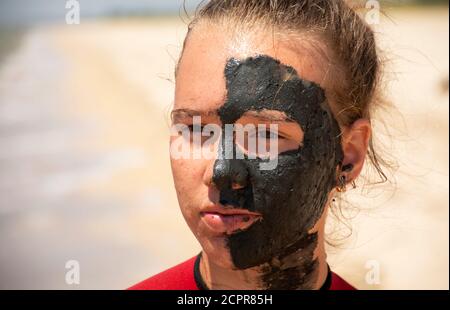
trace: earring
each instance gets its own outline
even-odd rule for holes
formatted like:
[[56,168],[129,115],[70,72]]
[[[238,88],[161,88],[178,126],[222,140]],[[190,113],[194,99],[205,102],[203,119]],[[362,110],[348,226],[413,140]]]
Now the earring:
[[[346,190],[346,178],[345,174],[342,174],[339,178],[338,183],[339,183],[337,188],[336,188],[338,192],[345,192]],[[341,167],[342,172],[348,172],[352,170],[353,168],[353,164],[350,163],[345,165]],[[356,186],[354,179],[351,183],[354,189]]]
[[341,175],[339,178],[339,184],[337,188],[336,186],[337,191],[340,192],[345,192],[346,190],[346,181],[345,183],[346,178],[345,175]]

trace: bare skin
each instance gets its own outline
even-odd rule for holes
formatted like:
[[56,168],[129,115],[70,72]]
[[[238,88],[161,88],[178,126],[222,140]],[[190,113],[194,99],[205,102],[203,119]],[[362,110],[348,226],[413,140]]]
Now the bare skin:
[[[330,87],[329,66],[325,59],[306,43],[292,45],[291,39],[272,37],[272,34],[252,33],[236,35],[212,25],[206,24],[197,24],[188,39],[177,69],[175,99],[174,109],[172,115],[172,122],[192,125],[192,115],[202,116],[202,123],[210,123],[221,125],[216,112],[224,103],[226,95],[225,81],[223,72],[227,59],[233,57],[239,59],[259,55],[268,55],[279,60],[284,64],[291,66],[307,80],[315,82],[327,91]],[[239,271],[234,266],[223,234],[215,231],[202,220],[202,211],[212,207],[221,207],[219,203],[219,192],[212,182],[213,165],[216,157],[205,159],[171,159],[172,170],[179,203],[183,215],[188,225],[202,246],[203,252],[200,269],[205,284],[211,289],[265,289],[261,282],[261,267],[254,267]],[[348,182],[355,179],[360,173],[363,166],[371,132],[369,120],[359,119],[350,127],[341,127],[344,156],[344,165],[353,163],[353,169],[345,174]],[[262,124],[278,123],[280,138],[279,146],[280,152],[298,147],[303,141],[303,133],[301,127],[282,118],[276,111],[265,111],[264,115],[256,113],[244,116],[238,121],[243,123]],[[327,274],[326,252],[324,246],[324,226],[329,203],[334,194],[332,190],[323,215],[309,233],[318,232],[318,240],[314,255],[318,262],[315,279],[311,286],[314,290],[320,288],[325,281]],[[294,262],[300,260],[301,253],[294,253],[295,257],[289,257]],[[211,150],[214,155],[218,152],[216,143]],[[180,138],[172,136],[171,143]],[[328,98],[332,107],[333,98]]]

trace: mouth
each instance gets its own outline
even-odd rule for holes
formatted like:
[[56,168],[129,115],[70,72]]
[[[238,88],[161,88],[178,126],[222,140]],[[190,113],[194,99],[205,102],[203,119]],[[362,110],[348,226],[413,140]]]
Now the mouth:
[[257,221],[262,219],[262,215],[256,212],[252,212],[243,209],[227,208],[227,206],[213,206],[206,208],[200,212],[201,219],[205,223],[208,228],[216,233],[229,234],[247,229],[253,224]]

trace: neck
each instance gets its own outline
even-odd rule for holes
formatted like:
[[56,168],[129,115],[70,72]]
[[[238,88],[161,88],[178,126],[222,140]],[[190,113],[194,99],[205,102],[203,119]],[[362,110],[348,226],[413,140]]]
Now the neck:
[[209,260],[208,256],[204,251],[202,254],[199,267],[200,275],[206,287],[212,289],[256,290],[257,289],[319,289],[323,286],[327,279],[328,273],[328,266],[326,262],[326,254],[324,249],[323,234],[316,232],[306,236],[291,246],[285,254],[281,254],[270,261],[261,265],[243,270],[239,270],[222,267]]

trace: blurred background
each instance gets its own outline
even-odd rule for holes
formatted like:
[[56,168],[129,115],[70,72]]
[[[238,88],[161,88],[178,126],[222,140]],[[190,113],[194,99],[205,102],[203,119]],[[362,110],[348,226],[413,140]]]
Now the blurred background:
[[[0,5],[0,289],[122,289],[195,255],[201,250],[181,216],[173,187],[168,154],[168,115],[173,99],[173,70],[187,29],[182,0],[1,0]],[[357,287],[364,289],[449,289],[449,259],[449,180],[448,176],[449,136],[449,21],[447,1],[380,1],[380,7],[384,12],[373,26],[385,58],[386,84],[385,91],[396,108],[375,116],[374,129],[380,152],[394,158],[398,167],[390,183],[372,186],[365,185],[363,175],[356,189],[347,191],[344,197],[354,205],[349,218],[353,233],[342,243],[328,249],[331,268]],[[80,276],[78,284],[66,281],[73,260],[77,262]],[[185,8],[191,13],[199,0],[185,0]],[[79,4],[79,24],[76,19],[74,2]],[[364,14],[372,12],[373,6],[369,6]]]

